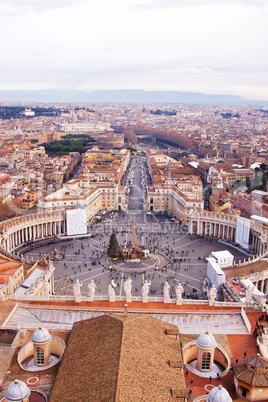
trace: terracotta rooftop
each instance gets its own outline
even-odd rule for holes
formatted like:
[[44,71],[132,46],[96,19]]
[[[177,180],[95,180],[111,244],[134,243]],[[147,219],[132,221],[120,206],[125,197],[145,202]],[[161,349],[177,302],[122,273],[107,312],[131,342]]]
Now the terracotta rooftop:
[[133,317],[111,316],[106,315],[75,323],[49,400],[50,402],[62,400],[67,401],[73,401],[73,396],[80,401],[129,401],[131,395],[131,400],[146,401],[152,400],[157,401],[164,401],[175,400],[171,395],[171,388],[179,392],[181,396],[177,400],[187,396],[186,386],[183,372],[169,364],[170,361],[177,361],[182,364],[181,350],[179,340],[166,335],[165,330],[173,328],[174,326],[149,317]]
[[244,359],[237,364],[233,366],[233,371],[236,378],[241,381],[251,386],[256,387],[268,387],[268,361],[262,357],[258,356],[251,356],[251,357]]

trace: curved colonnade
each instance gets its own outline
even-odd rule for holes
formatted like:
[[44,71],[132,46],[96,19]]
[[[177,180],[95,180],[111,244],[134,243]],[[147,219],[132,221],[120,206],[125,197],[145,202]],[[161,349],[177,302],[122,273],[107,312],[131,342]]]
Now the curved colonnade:
[[11,253],[19,247],[30,242],[32,242],[57,235],[63,235],[66,231],[66,216],[65,211],[58,211],[54,212],[33,214],[17,217],[0,222],[0,247],[4,252]]
[[[227,214],[196,210],[197,211],[192,211],[189,217],[189,234],[196,234],[200,236],[208,236],[217,238],[231,242],[236,242],[236,236],[237,216],[227,215]],[[268,240],[268,228],[262,224],[255,222],[251,220],[250,225],[250,229],[249,244],[251,245],[251,249],[259,255],[265,254],[267,250]]]
[[[0,222],[0,246],[3,252],[8,253],[13,253],[19,247],[35,241],[59,235],[64,235],[66,232],[66,215],[65,211],[54,211],[52,212],[31,214],[13,218]],[[189,217],[189,234],[196,234],[202,236],[210,236],[231,242],[235,242],[237,217],[235,216],[218,213],[196,210],[198,211],[192,211]],[[267,252],[268,238],[268,228],[261,224],[251,221],[250,230],[250,242],[252,250],[259,255],[263,255]]]

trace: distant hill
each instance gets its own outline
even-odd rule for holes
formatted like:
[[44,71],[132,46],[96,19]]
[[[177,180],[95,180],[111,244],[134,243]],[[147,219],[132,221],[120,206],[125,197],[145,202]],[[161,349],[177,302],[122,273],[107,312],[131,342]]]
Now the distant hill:
[[227,95],[213,95],[196,92],[161,91],[127,90],[102,90],[90,91],[68,90],[38,90],[34,91],[0,90],[0,102],[12,102],[53,103],[121,103],[150,104],[185,104],[230,105],[247,105],[268,104],[268,102],[258,102],[245,99],[239,96]]

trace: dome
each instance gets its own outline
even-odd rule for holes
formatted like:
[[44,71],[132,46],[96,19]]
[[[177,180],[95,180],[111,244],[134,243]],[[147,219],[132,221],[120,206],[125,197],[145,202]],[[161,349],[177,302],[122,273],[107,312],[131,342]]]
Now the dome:
[[11,383],[8,388],[5,394],[5,400],[8,402],[12,402],[16,401],[21,402],[19,401],[23,400],[29,396],[31,392],[30,390],[25,383],[17,379]]
[[206,399],[207,402],[232,402],[232,400],[227,390],[221,385],[218,386],[220,387],[215,387],[207,394]]
[[202,333],[197,340],[196,345],[202,348],[204,348],[208,349],[215,348],[217,345],[217,343],[214,337],[211,333],[207,332],[206,333]]
[[31,339],[31,341],[35,344],[42,344],[46,343],[50,341],[52,337],[46,328],[44,328],[40,327],[39,329],[35,330]]

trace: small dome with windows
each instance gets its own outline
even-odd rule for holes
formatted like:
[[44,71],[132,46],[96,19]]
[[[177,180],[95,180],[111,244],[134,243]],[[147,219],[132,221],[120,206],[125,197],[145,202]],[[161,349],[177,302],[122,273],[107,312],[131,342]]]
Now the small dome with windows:
[[198,346],[204,349],[211,349],[216,347],[217,345],[217,343],[214,337],[211,333],[207,332],[205,332],[200,335],[196,342],[197,346]]
[[35,344],[42,344],[46,343],[50,341],[52,337],[49,332],[46,328],[41,327],[35,330],[31,339],[31,341]]
[[232,400],[227,390],[221,385],[217,386],[219,387],[215,387],[207,394],[206,398],[206,402],[232,402]]
[[5,394],[5,400],[6,402],[23,401],[27,401],[29,396],[31,392],[27,385],[22,381],[16,379],[16,380],[11,383],[8,388]]

